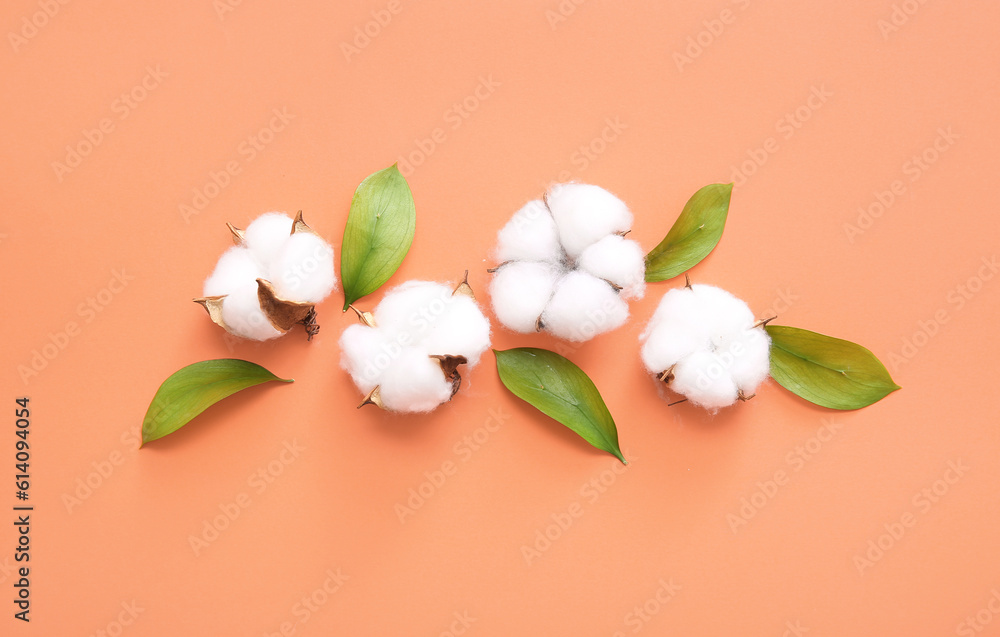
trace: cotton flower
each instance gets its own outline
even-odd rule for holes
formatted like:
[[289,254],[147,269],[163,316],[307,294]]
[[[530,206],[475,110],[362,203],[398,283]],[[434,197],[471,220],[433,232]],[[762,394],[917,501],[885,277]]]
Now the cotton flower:
[[446,285],[425,281],[410,281],[390,290],[372,313],[359,313],[363,323],[349,326],[340,337],[341,366],[351,377],[357,387],[366,397],[363,404],[374,404],[391,412],[428,412],[452,398],[462,385],[457,366],[465,364],[471,371],[490,344],[490,325],[477,304],[466,281],[454,289]]
[[645,287],[645,268],[644,255],[638,243],[624,237],[631,229],[633,217],[627,206],[613,194],[595,185],[570,183],[553,185],[542,200],[534,200],[523,206],[499,232],[495,257],[501,264],[491,271],[494,275],[490,288],[493,309],[500,322],[511,330],[524,333],[545,330],[560,338],[575,341],[584,341],[623,325],[628,317],[627,299],[643,297]]
[[688,400],[709,410],[715,410],[752,397],[761,382],[768,376],[770,339],[764,328],[765,321],[757,321],[746,303],[724,290],[706,285],[695,284],[667,291],[642,335],[641,357],[646,369]]
[[205,280],[202,297],[193,300],[205,307],[213,321],[234,335],[254,340],[268,340],[283,335],[296,324],[304,324],[310,339],[319,329],[315,322],[314,306],[325,299],[336,287],[333,259],[333,249],[303,222],[301,212],[293,219],[283,213],[269,212],[257,218],[244,231],[229,225],[235,244],[220,257],[212,274]]

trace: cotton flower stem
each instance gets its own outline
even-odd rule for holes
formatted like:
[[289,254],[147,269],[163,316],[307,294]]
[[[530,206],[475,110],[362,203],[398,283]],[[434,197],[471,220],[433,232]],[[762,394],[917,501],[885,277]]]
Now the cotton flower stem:
[[231,232],[234,244],[238,246],[242,246],[245,245],[245,233],[243,229],[238,228],[231,223],[227,222],[226,224]]
[[692,289],[691,279],[687,273],[685,273],[685,285],[684,287],[688,289]]
[[668,403],[668,407],[672,407],[672,406],[680,404],[684,402],[686,402],[689,400],[686,398],[680,400],[672,402],[673,403]]
[[754,323],[751,329],[757,329],[755,328],[766,326],[770,322],[776,319],[777,317],[776,315],[765,319],[761,319]]
[[746,402],[750,400],[755,397],[755,393],[748,396],[744,394],[743,389],[739,389],[737,396],[738,400],[743,401],[741,402]]
[[618,285],[607,279],[601,279],[610,285],[614,290],[616,292],[621,292],[622,288],[624,287]]
[[320,328],[316,321],[316,313],[314,305],[300,322],[303,326],[307,334],[307,341],[311,341],[313,337],[317,334]]
[[302,210],[299,210],[294,218],[290,234],[291,235],[301,232],[308,232],[317,236],[320,236],[305,223],[303,219]]
[[385,409],[384,405],[381,399],[380,392],[380,386],[376,386],[365,398],[364,401],[356,408],[360,409],[365,406],[371,404],[376,406],[381,409]]
[[493,274],[509,263],[511,263],[511,261],[506,261],[493,268],[489,268],[487,269],[487,273]]
[[194,302],[203,306],[208,313],[212,321],[225,329],[225,324],[222,318],[222,308],[223,300],[227,295],[214,296],[198,298],[193,299]]
[[466,296],[475,301],[475,295],[468,281],[469,270],[465,270],[463,281],[453,290],[453,296]]
[[364,312],[352,305],[347,306],[356,313],[360,321],[364,324],[369,327],[376,327],[374,316],[371,312]]
[[661,381],[668,384],[672,381],[674,377],[673,372],[674,367],[673,364],[670,368],[662,372],[657,378]]

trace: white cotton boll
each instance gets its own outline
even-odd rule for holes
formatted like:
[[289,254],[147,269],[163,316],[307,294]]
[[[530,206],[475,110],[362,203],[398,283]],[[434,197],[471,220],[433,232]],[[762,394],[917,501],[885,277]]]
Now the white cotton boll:
[[645,258],[640,245],[619,235],[631,229],[633,216],[624,202],[603,188],[589,184],[570,183],[553,185],[546,194],[543,207],[535,200],[519,210],[499,233],[496,254],[501,266],[495,271],[490,290],[494,311],[500,322],[510,329],[524,333],[536,332],[539,321],[545,329],[557,337],[583,341],[622,325],[629,318],[626,299],[643,297],[645,289]]
[[624,299],[643,297],[645,289],[645,256],[638,243],[615,234],[604,237],[582,251],[577,261],[578,267],[596,277],[608,280],[621,288],[620,294]]
[[516,332],[529,333],[536,331],[536,322],[543,312],[553,293],[556,282],[563,275],[559,267],[546,263],[522,261],[515,261],[502,266],[494,274],[490,287],[490,292],[493,310],[501,324]]
[[754,327],[754,317],[746,303],[725,291],[708,285],[695,285],[669,291],[662,300],[640,339],[644,341],[641,354],[647,370],[657,375],[670,368],[674,376],[668,380],[670,388],[698,405],[714,410],[731,404],[739,398],[746,398],[753,394],[769,373],[770,338],[762,327]]
[[356,385],[362,393],[367,394],[380,383],[383,373],[391,364],[401,351],[401,347],[391,343],[380,330],[362,324],[354,324],[344,330],[339,341],[341,352],[341,367],[350,374]]
[[684,324],[669,320],[664,320],[654,326],[649,332],[641,349],[641,357],[645,367],[649,372],[658,375],[667,370],[685,357],[704,347],[705,340],[690,332]]
[[406,348],[382,374],[380,389],[381,399],[386,409],[401,412],[429,412],[440,404],[449,400],[452,394],[452,383],[446,379],[438,362],[428,356],[428,352],[422,348]]
[[282,335],[270,322],[261,310],[257,294],[258,286],[256,280],[261,274],[259,266],[248,250],[242,247],[232,247],[221,256],[213,272],[205,281],[203,291],[205,297],[225,295],[222,304],[222,319],[231,332],[238,336],[255,340],[267,340]]
[[632,227],[633,216],[624,202],[608,191],[596,185],[573,183],[552,185],[546,196],[546,202],[558,229],[561,243],[568,256],[575,259],[584,249],[607,235],[627,231]]
[[464,356],[467,360],[468,369],[474,367],[483,353],[490,345],[490,325],[477,304],[471,297],[458,295],[452,296],[446,310],[433,326],[422,345],[429,353],[437,355]]
[[496,258],[501,263],[509,261],[545,261],[555,263],[562,259],[562,251],[555,222],[542,200],[534,200],[522,207],[498,233]]
[[[646,336],[654,326],[665,320],[687,319],[689,317],[695,317],[701,312],[698,300],[691,288],[682,287],[668,290],[659,303],[652,317],[642,338]],[[698,324],[698,318],[690,319],[692,324]]]
[[257,287],[256,279],[263,275],[260,267],[246,248],[235,246],[228,249],[219,259],[211,275],[204,281],[203,296],[212,296],[227,295],[249,282],[253,282],[255,291]]
[[222,303],[222,320],[233,334],[246,338],[263,341],[278,337],[284,333],[275,328],[260,308],[258,296],[258,285],[255,280],[242,283],[228,294]]
[[281,212],[268,212],[258,217],[245,229],[244,234],[245,245],[262,266],[267,267],[272,261],[291,234],[293,226],[293,220]]
[[[453,293],[451,286],[425,281],[411,281],[390,290],[373,312],[373,325],[355,325],[344,331],[340,340],[342,368],[349,373],[360,390],[369,397],[368,401],[390,411],[407,412],[426,412],[451,399],[461,369],[471,369],[489,346],[490,324],[472,297]],[[466,364],[450,361],[446,364],[448,376],[437,357],[466,357]]]
[[555,290],[542,315],[542,322],[545,329],[558,337],[573,341],[585,341],[597,335],[614,329],[624,324],[628,317],[628,306],[608,283],[584,272],[574,271],[567,274],[557,282]]
[[769,375],[770,363],[770,338],[762,326],[753,329],[740,332],[738,336],[733,339],[733,345],[730,350],[734,355],[728,371],[736,385],[744,394],[748,396],[754,393],[758,387]]
[[407,343],[415,343],[425,339],[432,326],[445,312],[452,295],[452,290],[446,286],[439,283],[427,281],[408,281],[388,291],[373,313],[377,325],[391,335],[399,335]]
[[691,289],[698,300],[700,321],[714,334],[722,333],[742,329],[749,329],[755,321],[755,317],[747,304],[730,293],[717,287],[701,284],[694,284]]
[[720,357],[713,353],[702,351],[690,355],[679,362],[673,369],[674,378],[670,381],[670,387],[697,405],[711,410],[715,410],[732,404],[737,400],[738,390]]
[[274,256],[269,269],[271,282],[278,297],[290,301],[311,303],[315,304],[324,300],[332,292],[336,285],[333,249],[321,238],[309,232],[299,232],[287,238]]

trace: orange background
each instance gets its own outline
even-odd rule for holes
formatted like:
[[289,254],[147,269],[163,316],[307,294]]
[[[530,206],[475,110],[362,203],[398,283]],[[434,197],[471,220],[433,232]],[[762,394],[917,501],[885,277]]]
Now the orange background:
[[[771,635],[1000,634],[1000,571],[996,396],[998,279],[984,266],[999,250],[995,199],[1000,5],[905,1],[815,3],[712,0],[694,3],[377,1],[297,4],[228,0],[162,4],[17,0],[3,4],[3,81],[0,258],[4,280],[3,381],[9,410],[0,434],[0,593],[3,634],[248,635],[304,635]],[[576,348],[569,356],[594,378],[617,421],[628,469],[505,392],[488,353],[453,402],[426,416],[400,417],[355,407],[361,398],[339,366],[337,338],[354,317],[340,313],[338,293],[319,307],[321,333],[309,344],[300,332],[265,345],[233,341],[190,301],[229,242],[226,220],[242,226],[263,211],[297,209],[338,251],[353,190],[367,174],[420,152],[424,160],[408,174],[418,210],[417,238],[392,285],[410,279],[454,280],[466,267],[483,300],[495,232],[518,207],[557,178],[596,182],[623,197],[636,213],[633,236],[648,250],[661,239],[689,196],[706,183],[736,181],[728,226],[717,250],[690,273],[694,280],[724,287],[780,321],[863,343],[884,361],[903,390],[858,413],[838,413],[812,406],[769,382],[754,400],[712,417],[686,404],[669,408],[639,364],[637,337],[670,282],[650,286],[626,327]],[[260,386],[219,404],[179,432],[137,452],[138,426],[159,383],[186,363],[218,357],[247,358],[297,382]],[[13,403],[22,394],[32,407],[31,625],[13,619]],[[189,541],[239,500],[241,514],[196,554]],[[198,214],[185,219],[181,211],[227,166],[235,173]],[[495,329],[493,347],[556,346],[554,340]],[[88,137],[99,142],[68,172],[52,167]],[[38,374],[24,379],[18,370],[51,343],[58,349]],[[422,485],[429,498],[401,522],[396,512]],[[250,139],[272,124],[278,130],[251,157]],[[128,281],[106,290],[116,270]]]

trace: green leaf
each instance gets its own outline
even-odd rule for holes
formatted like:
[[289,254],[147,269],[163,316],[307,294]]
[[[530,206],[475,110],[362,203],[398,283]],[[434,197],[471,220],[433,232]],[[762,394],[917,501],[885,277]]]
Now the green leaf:
[[187,423],[213,404],[239,391],[268,381],[293,382],[289,379],[281,379],[259,365],[240,359],[216,359],[191,364],[179,370],[166,379],[158,389],[147,411],[142,424],[142,440],[143,444],[170,434]]
[[341,274],[345,297],[344,312],[356,300],[375,291],[388,280],[401,264],[413,240],[416,218],[415,207],[411,191],[405,179],[395,165],[369,175],[359,186],[354,195],[345,230],[341,252]]
[[646,282],[664,281],[684,273],[705,258],[717,245],[722,235],[728,215],[733,183],[725,184],[710,184],[697,191],[688,201],[666,236],[646,257]]
[[563,356],[547,350],[535,348],[515,348],[502,351],[493,350],[496,356],[498,373],[502,382],[511,392],[543,413],[571,429],[596,448],[609,452],[627,465],[619,446],[617,430],[613,418],[595,385],[581,369]]
[[875,403],[900,387],[893,382],[886,368],[871,351],[857,344],[799,328],[767,325],[766,329],[772,340],[770,359],[771,376],[786,389],[811,402],[825,407],[844,410],[857,409]]

